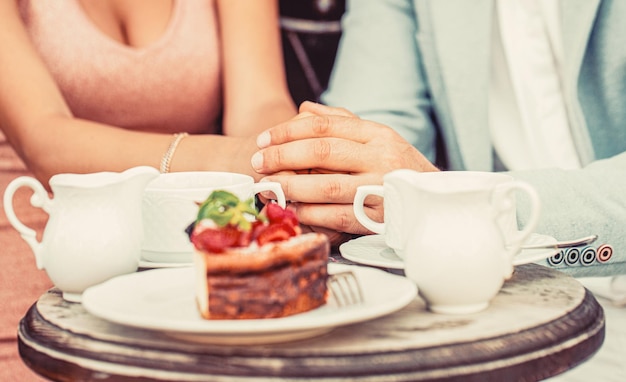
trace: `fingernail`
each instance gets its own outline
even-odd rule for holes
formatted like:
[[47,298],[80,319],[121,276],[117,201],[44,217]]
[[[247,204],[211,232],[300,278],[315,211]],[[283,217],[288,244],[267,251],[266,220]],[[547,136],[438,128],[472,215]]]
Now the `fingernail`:
[[270,133],[266,131],[258,135],[256,142],[257,146],[260,148],[264,148],[269,146],[271,142],[271,138]]
[[257,171],[261,170],[263,165],[263,156],[262,152],[259,151],[254,154],[251,158],[251,164],[254,170]]

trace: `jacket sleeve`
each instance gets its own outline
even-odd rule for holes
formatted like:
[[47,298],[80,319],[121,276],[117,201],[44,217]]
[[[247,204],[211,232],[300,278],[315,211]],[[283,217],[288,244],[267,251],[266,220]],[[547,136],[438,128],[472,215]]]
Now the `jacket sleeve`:
[[381,0],[371,1],[351,0],[346,3],[346,12],[342,20],[343,31],[328,89],[321,97],[323,103],[333,106],[344,107],[362,118],[384,124],[394,129],[433,162],[435,158],[435,136],[434,125],[431,119],[431,102],[421,64],[416,39],[418,29],[412,1],[404,0]]
[[[567,170],[551,169],[508,172],[514,177],[532,184],[539,193],[542,205],[539,223],[536,232],[549,235],[561,240],[565,240],[595,234],[599,236],[597,241],[591,245],[596,250],[603,245],[609,245],[613,248],[612,257],[606,262],[601,262],[597,259],[586,266],[580,260],[570,265],[563,261],[554,266],[546,261],[540,263],[559,269],[574,276],[606,276],[626,273],[626,151],[613,157],[595,161],[580,170]],[[528,201],[520,197],[518,201],[518,221],[522,227],[529,215]]]

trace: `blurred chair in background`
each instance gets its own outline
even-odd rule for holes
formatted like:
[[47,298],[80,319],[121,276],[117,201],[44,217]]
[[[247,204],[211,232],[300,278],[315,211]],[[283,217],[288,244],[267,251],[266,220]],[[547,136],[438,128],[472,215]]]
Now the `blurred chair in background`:
[[283,50],[289,88],[296,105],[306,100],[319,101],[319,97],[326,88],[332,67],[334,63],[335,55],[341,34],[341,27],[340,20],[345,10],[345,0],[280,0],[280,19],[283,41]]

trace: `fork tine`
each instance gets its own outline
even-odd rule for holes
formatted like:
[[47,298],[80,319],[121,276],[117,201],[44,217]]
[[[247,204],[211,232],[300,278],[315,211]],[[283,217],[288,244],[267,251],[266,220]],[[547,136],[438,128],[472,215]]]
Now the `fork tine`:
[[362,292],[356,276],[351,271],[345,271],[329,275],[328,281],[328,287],[338,306],[346,306],[360,304],[363,300]]
[[350,293],[345,293],[345,282],[342,282],[344,278],[335,273],[329,277],[328,281],[328,285],[332,298],[338,307],[349,305],[352,300],[347,298],[350,297]]

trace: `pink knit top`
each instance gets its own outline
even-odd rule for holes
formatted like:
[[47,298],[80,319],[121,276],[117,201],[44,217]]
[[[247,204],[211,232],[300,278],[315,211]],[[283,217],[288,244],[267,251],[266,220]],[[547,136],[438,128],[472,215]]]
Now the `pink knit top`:
[[75,117],[91,120],[130,129],[166,132],[188,131],[192,133],[217,131],[216,120],[221,110],[221,74],[217,23],[213,0],[175,1],[173,13],[166,31],[158,40],[145,47],[135,48],[120,43],[105,34],[93,24],[77,0],[20,0],[21,15],[36,47],[58,84]]

